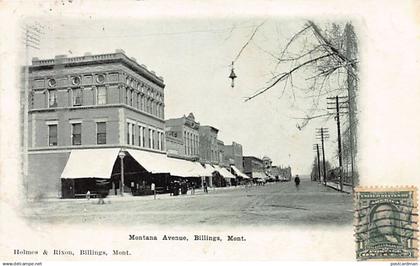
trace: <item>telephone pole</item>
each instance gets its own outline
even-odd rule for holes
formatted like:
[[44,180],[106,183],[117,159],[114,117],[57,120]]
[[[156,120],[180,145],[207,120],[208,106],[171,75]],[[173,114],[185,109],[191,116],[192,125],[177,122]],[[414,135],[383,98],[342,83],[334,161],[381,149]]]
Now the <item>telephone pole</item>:
[[[355,163],[354,161],[357,150],[357,121],[355,117],[357,107],[356,104],[356,92],[358,84],[357,76],[358,68],[356,62],[349,67],[347,67],[347,82],[348,104],[349,130],[349,138],[350,140],[349,147],[351,163],[351,181],[353,189],[355,184]],[[355,58],[357,53],[357,45],[356,36],[354,32],[353,26],[349,23],[347,23],[344,30],[345,36],[345,42],[346,58]]]
[[325,157],[325,153],[324,140],[328,138],[329,138],[328,128],[324,128],[322,127],[316,129],[317,139],[320,139],[321,141],[322,148],[323,164],[323,173],[324,185],[328,184],[327,183],[327,178]]
[[326,108],[329,110],[335,110],[336,112],[335,118],[337,122],[337,127],[338,145],[338,149],[339,169],[339,177],[340,191],[343,191],[343,174],[342,153],[342,147],[340,121],[340,108],[346,108],[341,104],[347,104],[348,102],[349,101],[344,101],[340,102],[341,99],[347,99],[347,97],[342,97],[336,96],[334,97],[329,97],[326,99],[330,101],[327,102],[328,107]]
[[319,148],[319,144],[314,144],[313,147],[315,151],[316,149],[317,154],[317,158],[318,172],[318,182],[321,183],[321,172],[320,159]]

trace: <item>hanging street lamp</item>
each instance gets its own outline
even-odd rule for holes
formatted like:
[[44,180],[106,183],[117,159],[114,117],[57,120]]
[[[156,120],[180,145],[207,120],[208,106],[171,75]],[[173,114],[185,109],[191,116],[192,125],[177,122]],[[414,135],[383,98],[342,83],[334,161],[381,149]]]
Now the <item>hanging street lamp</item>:
[[234,85],[234,79],[237,78],[237,77],[234,71],[234,67],[233,66],[234,62],[232,62],[231,67],[231,72],[229,76],[229,77],[231,80],[231,86],[233,89]]

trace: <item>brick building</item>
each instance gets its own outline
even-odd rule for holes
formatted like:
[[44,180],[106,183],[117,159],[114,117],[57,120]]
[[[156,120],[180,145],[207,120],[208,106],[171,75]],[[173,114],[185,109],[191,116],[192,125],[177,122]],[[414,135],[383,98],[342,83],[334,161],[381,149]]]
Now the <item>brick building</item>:
[[187,116],[183,116],[179,118],[166,119],[165,123],[165,130],[167,145],[168,156],[174,156],[196,161],[199,159],[200,142],[199,131],[200,123],[195,121],[195,116],[191,113]]
[[[28,189],[29,197],[61,197],[65,185],[59,177],[68,163],[72,151],[81,149],[103,151],[92,155],[84,165],[80,165],[78,171],[90,168],[89,164],[93,164],[97,161],[107,161],[102,155],[112,150],[114,155],[110,157],[112,175],[116,177],[119,160],[115,160],[115,150],[127,149],[140,150],[160,154],[165,154],[164,113],[164,91],[165,85],[163,79],[142,65],[138,64],[135,59],[127,57],[121,49],[114,53],[76,57],[57,56],[53,59],[41,60],[34,58],[29,69],[29,83],[30,101],[29,105],[28,150]],[[126,163],[130,164],[131,157],[127,153]],[[66,189],[76,189],[72,182]],[[118,183],[116,179],[112,183],[113,187],[118,187]],[[137,164],[133,159],[132,165]]]
[[199,151],[199,156],[200,162],[205,163],[218,164],[219,162],[219,146],[217,141],[218,129],[212,126],[206,126],[200,126],[199,129],[199,144],[200,142]]
[[243,172],[243,149],[241,144],[234,142],[233,141],[231,145],[224,145],[224,160],[225,164],[229,165],[233,165],[238,169]]
[[259,173],[264,173],[265,168],[264,165],[263,161],[261,159],[254,156],[243,156],[243,172],[247,175],[253,178],[257,178],[256,173],[261,174]]
[[218,158],[218,165],[221,166],[229,166],[229,164],[224,161],[224,142],[218,139],[215,141],[217,142],[218,150],[217,154]]

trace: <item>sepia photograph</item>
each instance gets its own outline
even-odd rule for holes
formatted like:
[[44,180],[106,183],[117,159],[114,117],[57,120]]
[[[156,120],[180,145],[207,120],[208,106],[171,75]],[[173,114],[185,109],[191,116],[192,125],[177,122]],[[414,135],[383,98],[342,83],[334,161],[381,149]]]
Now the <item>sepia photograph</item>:
[[[376,10],[379,0],[364,8],[360,1],[345,12],[346,5],[333,1],[325,5],[299,4],[290,1],[268,2],[245,1],[243,5],[211,4],[207,1],[122,1],[50,1],[4,5],[2,19],[18,14],[13,20],[10,57],[5,57],[2,68],[10,61],[14,65],[1,76],[14,76],[16,81],[9,84],[7,79],[1,84],[2,124],[13,121],[9,129],[2,126],[0,183],[3,194],[1,212],[10,218],[1,220],[1,233],[8,237],[11,227],[32,240],[22,245],[17,237],[12,243],[1,243],[1,252],[8,261],[93,260],[211,260],[310,260],[333,261],[378,260],[417,260],[417,189],[418,129],[398,131],[418,109],[415,103],[420,97],[416,72],[418,53],[418,26],[406,8],[416,5],[410,1],[400,5],[387,0],[382,10]],[[387,18],[384,10],[395,13],[388,22],[380,23]],[[14,93],[7,96],[6,86],[14,86]],[[398,90],[398,96],[390,94],[388,87]],[[391,39],[398,32],[400,39]],[[401,27],[394,23],[399,18]]]

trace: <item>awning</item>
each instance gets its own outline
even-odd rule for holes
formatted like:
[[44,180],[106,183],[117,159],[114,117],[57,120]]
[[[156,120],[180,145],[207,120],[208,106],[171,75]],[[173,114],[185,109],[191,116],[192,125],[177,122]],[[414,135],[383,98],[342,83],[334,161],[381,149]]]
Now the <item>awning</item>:
[[231,178],[236,178],[233,174],[226,169],[225,168],[221,168],[221,172],[220,173],[224,178],[228,178],[233,179]]
[[172,168],[169,166],[168,159],[165,154],[163,154],[152,152],[140,151],[142,150],[127,149],[126,151],[143,167],[149,172],[154,173],[170,173],[170,171],[168,171]]
[[84,178],[101,178],[110,179],[111,177],[113,167],[118,155],[120,149],[116,148],[102,148],[100,149],[94,149],[72,150],[66,165],[61,175],[61,178],[75,179]]
[[204,176],[212,176],[213,172],[217,170],[209,164],[206,163],[205,166],[205,171],[206,175]]
[[127,149],[128,153],[143,167],[149,172],[154,173],[169,173],[170,175],[182,177],[200,177],[202,173],[202,170],[198,168],[194,162],[189,161],[181,159],[170,158],[163,154],[131,149]]
[[249,179],[251,178],[242,172],[237,168],[233,165],[231,165],[231,167],[237,176],[241,177],[245,179]]
[[267,177],[264,172],[252,172],[252,177],[255,178],[259,178],[266,179]]
[[212,166],[214,167],[215,171],[218,171],[220,175],[224,177],[225,178],[234,178],[236,177],[229,172],[229,171],[224,168],[217,165]]
[[200,176],[198,172],[196,170],[195,166],[193,162],[181,159],[167,158],[168,162],[169,169],[169,173],[174,176],[187,177],[198,177]]
[[212,172],[210,171],[204,167],[198,162],[193,162],[194,168],[194,172],[198,174],[198,176],[203,177],[208,176],[212,176]]

